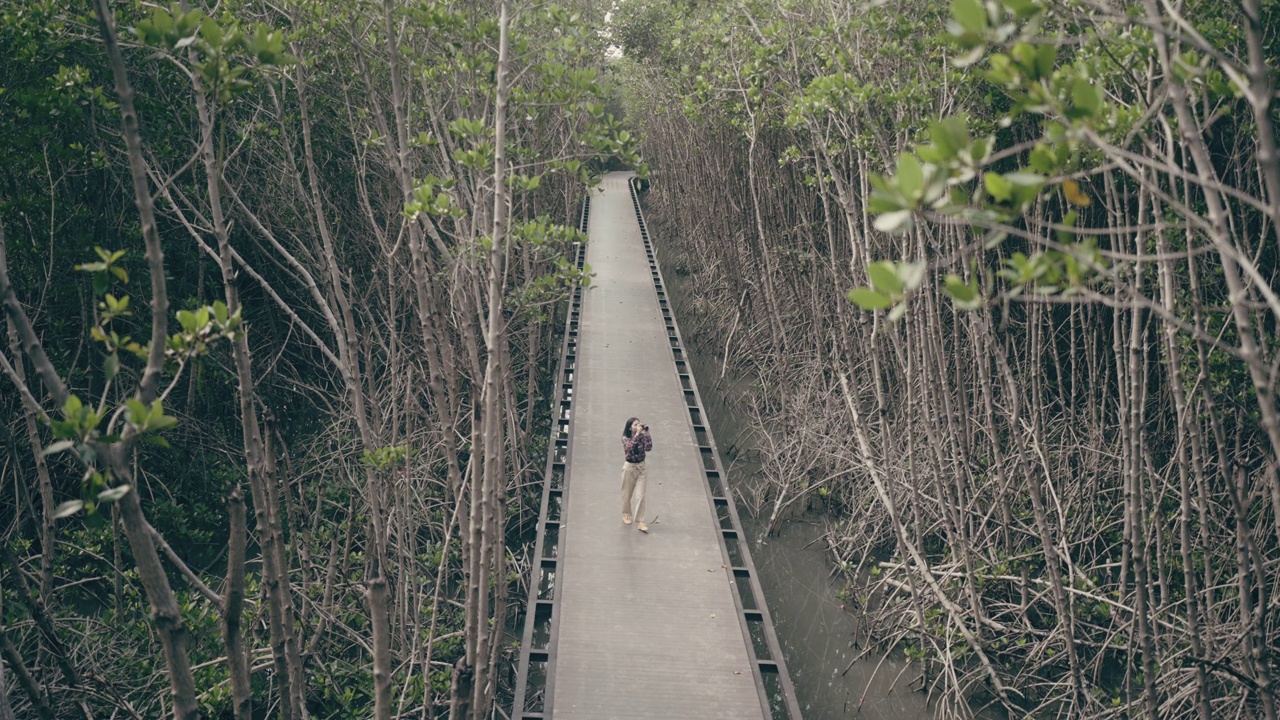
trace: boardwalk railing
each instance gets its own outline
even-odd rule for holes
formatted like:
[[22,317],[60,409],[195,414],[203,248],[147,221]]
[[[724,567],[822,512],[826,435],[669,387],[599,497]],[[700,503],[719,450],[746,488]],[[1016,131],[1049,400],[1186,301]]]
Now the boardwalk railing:
[[[553,683],[559,615],[558,596],[556,589],[557,565],[560,555],[560,531],[561,517],[570,483],[569,461],[572,451],[573,408],[579,322],[581,317],[582,287],[576,285],[571,297],[557,373],[559,379],[551,407],[557,415],[545,469],[535,549],[533,558],[512,715],[513,720],[528,720],[551,717]],[[571,251],[572,261],[582,270],[585,260],[585,243],[575,243]],[[583,201],[579,229],[586,234],[590,208],[590,194]]]
[[700,451],[706,483],[705,487],[719,525],[719,543],[727,573],[735,590],[733,594],[740,624],[751,651],[753,672],[762,705],[773,720],[801,720],[802,716],[795,693],[752,560],[733,497],[721,467],[714,437],[704,414],[696,381],[689,367],[678,326],[673,314],[637,193],[635,177],[629,183],[631,196],[649,264],[652,279],[664,320],[676,369],[687,405],[691,432]]
[[[628,186],[687,410],[690,430],[701,456],[705,495],[718,525],[718,543],[743,637],[749,650],[753,676],[762,708],[771,720],[803,720],[796,697],[750,555],[732,493],[724,477],[713,436],[704,415],[696,381],[692,375],[632,179]],[[582,303],[582,287],[576,287],[571,298],[558,373],[560,379],[552,407],[558,411],[546,468],[518,672],[511,718],[515,720],[551,719],[553,713],[557,647],[560,613],[557,573],[563,539],[560,529],[567,494],[573,482],[569,471],[573,448],[574,398],[578,333]],[[590,197],[584,201],[580,222],[581,230],[587,231]],[[585,260],[585,246],[574,247],[576,265],[581,268]]]

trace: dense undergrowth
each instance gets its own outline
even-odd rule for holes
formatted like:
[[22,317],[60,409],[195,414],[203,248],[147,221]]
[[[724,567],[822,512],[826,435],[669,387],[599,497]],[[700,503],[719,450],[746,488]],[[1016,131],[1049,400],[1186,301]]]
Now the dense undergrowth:
[[943,717],[968,717],[984,706],[1018,717],[1274,718],[1280,426],[1277,422],[1277,261],[1280,257],[1280,161],[1275,154],[1276,7],[1269,3],[1043,2],[1028,0],[860,3],[820,0],[690,3],[630,1],[619,5],[613,32],[624,53],[613,69],[628,118],[640,131],[653,178],[647,213],[666,269],[686,276],[686,307],[722,366],[738,377],[756,378],[746,397],[766,482],[754,501],[771,524],[806,506],[823,507],[830,518],[829,547],[883,648],[903,648]]
[[597,72],[605,57],[592,4],[353,1],[172,3],[0,0],[0,299],[4,304],[0,450],[0,718],[486,718],[509,686],[513,648],[504,636],[528,578],[527,545],[549,431],[548,398],[566,290],[580,275],[566,260],[585,186],[608,157],[633,158],[630,140],[606,112]]

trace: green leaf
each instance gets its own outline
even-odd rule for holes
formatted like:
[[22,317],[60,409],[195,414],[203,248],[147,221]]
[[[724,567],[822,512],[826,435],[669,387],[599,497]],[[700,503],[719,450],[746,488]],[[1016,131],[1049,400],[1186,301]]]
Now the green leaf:
[[985,163],[990,156],[995,145],[994,136],[989,136],[988,138],[975,140],[972,144],[970,150],[970,155],[971,159],[976,166]]
[[988,23],[987,13],[980,0],[953,0],[951,7],[952,16],[964,30],[977,34],[985,33]]
[[932,124],[930,128],[930,138],[943,152],[948,159],[952,157],[960,150],[968,146],[970,138],[965,117],[953,116]]
[[1047,175],[1053,173],[1056,168],[1057,163],[1055,154],[1046,146],[1042,144],[1037,144],[1030,154],[1029,159],[1029,166],[1039,172]]
[[217,48],[221,46],[224,37],[223,30],[218,23],[211,19],[201,24],[200,31],[201,37],[213,47]]
[[867,271],[873,287],[878,291],[887,295],[894,295],[902,292],[903,286],[892,263],[885,261],[877,261],[868,266]]
[[118,373],[120,366],[119,356],[115,351],[106,356],[103,366],[104,374],[106,381],[111,382]]
[[1010,51],[1010,55],[1020,70],[1035,79],[1037,52],[1035,48],[1029,43],[1025,42],[1017,42]]
[[67,501],[60,504],[56,507],[52,517],[55,519],[62,519],[76,514],[82,510],[84,506],[84,501],[77,499]]
[[[1074,240],[1072,231],[1063,229],[1055,230],[1055,236],[1058,241],[1063,244],[1070,244]],[[1078,214],[1074,209],[1065,215],[1060,224],[1069,227],[1074,227],[1078,219]]]
[[75,443],[70,440],[60,440],[45,447],[41,454],[47,457],[75,447]]
[[861,287],[849,290],[845,296],[856,305],[865,310],[881,310],[889,307],[893,304],[888,297],[870,288]]
[[78,423],[58,420],[50,420],[50,426],[54,437],[61,438],[74,438],[78,437]]
[[1039,12],[1040,8],[1033,0],[1002,0],[1002,4],[1012,12],[1017,20],[1021,21],[1030,18]]
[[130,398],[125,401],[129,411],[130,418],[129,419],[133,424],[141,426],[145,425],[149,414],[149,410],[145,404],[134,398]]
[[906,303],[899,303],[893,307],[887,315],[887,319],[890,324],[896,323],[899,320],[905,315],[907,308]]
[[196,9],[183,14],[179,19],[177,30],[181,34],[185,36],[196,30],[201,22],[204,18],[203,11]]
[[[876,214],[898,211],[903,209],[903,203],[893,190],[886,188],[873,190],[867,202],[867,211],[871,213]],[[873,186],[878,181],[883,182],[879,177],[872,175]]]
[[1004,179],[1012,185],[1012,198],[1019,206],[1024,206],[1034,200],[1044,186],[1046,179],[1042,176],[1034,173],[1022,172],[1017,172],[1004,175]]
[[168,415],[148,420],[147,428],[149,432],[159,432],[172,427],[178,424],[178,418]]
[[912,210],[897,210],[899,211],[887,212],[877,217],[873,224],[876,230],[892,234],[899,232],[909,228],[912,221]]
[[187,333],[195,333],[198,327],[195,314],[190,311],[180,309],[177,313],[177,319]]
[[1102,102],[1101,91],[1097,87],[1082,76],[1076,76],[1073,81],[1071,92],[1073,105],[1081,117],[1090,117],[1097,114]]
[[1057,51],[1057,46],[1051,43],[1042,44],[1038,49],[1035,64],[1038,77],[1046,78],[1051,76],[1056,59]]
[[952,274],[948,274],[945,279],[945,288],[949,295],[954,299],[961,302],[971,302],[977,295],[976,289],[963,281],[959,276]]
[[940,164],[948,161],[953,153],[949,154],[940,145],[935,144],[917,147],[916,152],[919,158],[927,163]]
[[1046,180],[1044,176],[1035,173],[1019,172],[1005,174],[1003,178],[1013,185],[1023,187],[1039,187],[1043,186]]
[[919,160],[913,154],[905,153],[899,156],[898,161],[896,178],[899,189],[904,195],[913,200],[919,199],[923,195],[924,177],[924,172]]
[[1002,202],[1006,202],[1011,198],[1012,190],[1012,186],[1010,182],[996,172],[988,172],[983,175],[984,186],[989,194],[998,201]]
[[123,484],[100,492],[97,497],[100,503],[105,504],[114,502],[125,496],[131,489],[131,485],[127,484]]
[[926,264],[920,260],[915,262],[906,262],[900,263],[896,269],[897,275],[902,282],[903,286],[908,290],[913,290],[917,288],[923,280],[926,268]]
[[[958,68],[966,68],[975,64],[982,58],[986,51],[986,46],[978,43],[967,52],[953,59],[953,64]],[[994,81],[998,84],[1004,84],[1005,81]]]

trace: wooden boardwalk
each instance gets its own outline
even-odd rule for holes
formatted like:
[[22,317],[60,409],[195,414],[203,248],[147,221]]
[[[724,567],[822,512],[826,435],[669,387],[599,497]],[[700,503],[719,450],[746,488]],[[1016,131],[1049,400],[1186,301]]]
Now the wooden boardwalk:
[[[628,174],[612,173],[603,178],[604,193],[592,192],[587,259],[595,278],[583,298],[574,399],[573,450],[568,462],[571,482],[561,527],[562,554],[557,582],[560,606],[552,693],[555,719],[705,718],[762,719],[764,711],[752,670],[750,650],[736,608],[732,580],[719,547],[717,518],[705,486],[702,458],[694,437],[627,184]],[[648,458],[647,535],[621,522],[620,473],[623,461],[620,438],[625,420],[634,414],[650,424],[655,446]]]

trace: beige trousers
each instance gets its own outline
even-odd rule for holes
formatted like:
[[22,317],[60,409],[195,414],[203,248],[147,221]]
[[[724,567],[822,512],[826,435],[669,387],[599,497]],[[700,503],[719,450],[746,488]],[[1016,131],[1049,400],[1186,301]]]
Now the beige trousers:
[[636,521],[642,521],[644,516],[644,505],[647,476],[645,463],[636,463],[624,462],[622,473],[622,511],[624,515],[632,515]]

